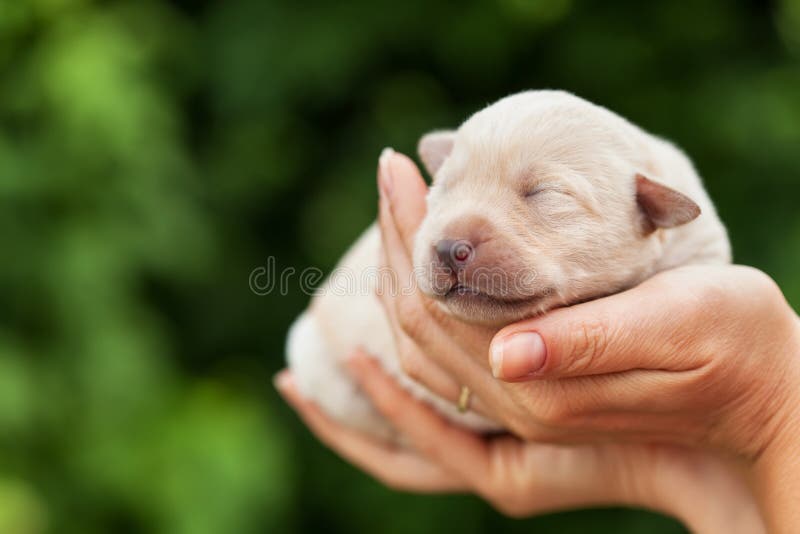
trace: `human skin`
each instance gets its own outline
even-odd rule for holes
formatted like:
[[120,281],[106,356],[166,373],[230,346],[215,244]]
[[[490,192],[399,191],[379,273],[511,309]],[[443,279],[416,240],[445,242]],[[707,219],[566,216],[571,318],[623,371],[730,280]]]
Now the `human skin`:
[[652,509],[676,517],[694,532],[703,533],[755,534],[765,531],[757,506],[739,466],[709,453],[684,447],[654,444],[608,443],[573,445],[556,445],[524,441],[512,435],[486,437],[451,424],[395,383],[371,357],[357,350],[348,363],[350,371],[384,417],[410,441],[407,447],[380,441],[333,421],[314,402],[300,395],[289,370],[284,370],[276,376],[276,387],[316,436],[344,458],[393,489],[418,493],[476,493],[505,515],[523,517],[561,510],[601,506],[628,506]]
[[[500,508],[515,514],[543,512],[541,491],[552,497],[551,508],[619,503],[652,507],[679,516],[697,531],[721,531],[725,513],[712,525],[708,495],[724,510],[749,510],[743,503],[756,496],[773,532],[797,529],[797,442],[798,320],[775,285],[763,274],[743,267],[689,267],[661,274],[636,288],[619,295],[555,311],[496,332],[456,321],[419,294],[382,293],[381,298],[392,324],[404,370],[438,394],[455,401],[461,383],[474,391],[473,408],[494,418],[526,441],[507,437],[497,443],[442,424],[428,426],[428,442],[413,429],[424,420],[424,412],[412,410],[398,394],[389,403],[371,395],[377,407],[409,437],[420,457],[443,473],[458,474],[449,489],[472,489]],[[380,217],[386,263],[404,279],[410,270],[409,252],[415,229],[424,215],[425,184],[411,161],[397,154],[380,174]],[[365,459],[371,454],[353,452],[338,441],[347,431],[328,422],[292,394],[289,385],[285,392],[323,439],[381,479],[390,477]],[[436,448],[454,434],[469,448],[485,452],[489,466],[505,465],[509,475],[463,473],[481,458],[456,454],[457,442],[447,442],[446,454],[435,455]],[[542,484],[542,473],[553,474],[553,465],[575,466],[586,492],[575,491],[569,468],[543,487],[525,483],[526,476]],[[609,492],[606,484],[592,490],[592,480],[614,480],[614,474],[645,490]],[[503,459],[536,457],[545,446],[565,462],[508,462]],[[382,378],[377,373],[356,373],[367,393]],[[498,379],[490,374],[490,342],[496,356],[502,341],[505,349],[493,366]],[[598,467],[586,459],[606,454]],[[569,491],[559,493],[559,480],[568,481]],[[526,496],[531,495],[540,506],[526,507]],[[512,334],[532,333],[536,335],[512,341]],[[541,442],[583,445],[558,447]],[[658,477],[653,474],[653,465],[661,466]],[[706,500],[681,496],[706,496]]]

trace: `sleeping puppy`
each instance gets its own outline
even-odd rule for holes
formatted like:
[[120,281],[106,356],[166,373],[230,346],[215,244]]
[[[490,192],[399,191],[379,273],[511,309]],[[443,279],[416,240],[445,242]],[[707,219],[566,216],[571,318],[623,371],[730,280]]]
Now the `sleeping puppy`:
[[[731,261],[727,234],[689,159],[675,146],[646,132],[608,110],[562,91],[528,91],[505,98],[473,115],[456,131],[435,132],[424,136],[419,143],[419,155],[434,180],[427,197],[427,214],[416,236],[414,256],[417,289],[438,302],[448,312],[464,321],[497,327],[559,307],[601,297],[630,288],[658,272],[680,265]],[[473,413],[460,414],[450,402],[439,398],[401,373],[389,324],[375,293],[379,278],[380,235],[374,224],[353,246],[288,333],[288,360],[300,392],[318,403],[332,418],[376,436],[394,440],[391,429],[370,405],[343,369],[342,361],[357,345],[366,348],[406,388],[429,403],[448,419],[478,431],[497,430],[497,425]]]

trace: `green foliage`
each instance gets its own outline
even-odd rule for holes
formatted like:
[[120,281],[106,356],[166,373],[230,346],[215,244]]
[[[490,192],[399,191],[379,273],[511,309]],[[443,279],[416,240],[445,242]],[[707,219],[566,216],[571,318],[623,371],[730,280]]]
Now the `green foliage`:
[[308,300],[295,284],[288,295],[255,296],[248,288],[248,274],[274,255],[278,267],[330,266],[375,214],[374,172],[378,153],[385,144],[410,154],[423,131],[456,125],[471,112],[505,94],[527,88],[562,87],[607,106],[684,147],[695,160],[730,229],[738,261],[761,267],[777,279],[794,305],[800,304],[800,168],[797,163],[800,140],[800,1],[782,0],[776,6],[708,0],[690,3],[505,0],[457,3],[410,0],[403,3],[236,0],[195,4],[176,0],[0,0],[0,533],[161,532],[183,534],[307,531],[356,532],[530,532],[681,532],[676,523],[651,514],[622,510],[575,512],[522,521],[505,520],[474,498],[400,495],[380,487],[316,443],[272,391],[269,377],[282,366],[284,330]]

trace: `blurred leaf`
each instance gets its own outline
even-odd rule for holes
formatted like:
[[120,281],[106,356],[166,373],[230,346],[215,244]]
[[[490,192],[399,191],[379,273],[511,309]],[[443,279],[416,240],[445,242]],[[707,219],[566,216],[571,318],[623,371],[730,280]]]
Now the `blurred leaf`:
[[5,478],[0,478],[0,532],[18,534],[37,534],[45,532],[46,522],[45,510],[39,498],[28,485],[21,481]]
[[150,491],[150,506],[154,508],[158,519],[160,532],[172,534],[212,534],[224,531],[243,533],[259,531],[259,519],[275,526],[280,518],[280,512],[291,493],[290,466],[286,463],[288,451],[274,424],[264,420],[264,415],[258,407],[210,384],[204,384],[192,391],[175,415],[164,419],[161,438],[156,445],[156,461],[151,472],[159,478],[154,487],[147,480],[145,491]]

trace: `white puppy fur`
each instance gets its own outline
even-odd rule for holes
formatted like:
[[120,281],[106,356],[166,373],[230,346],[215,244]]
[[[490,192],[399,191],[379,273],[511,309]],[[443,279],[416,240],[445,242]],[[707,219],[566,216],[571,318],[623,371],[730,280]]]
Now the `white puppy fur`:
[[[689,159],[675,145],[651,135],[608,110],[562,91],[528,91],[505,98],[473,115],[455,132],[434,132],[420,139],[419,154],[434,179],[427,198],[428,212],[416,236],[414,258],[417,288],[440,303],[444,310],[466,321],[498,327],[551,309],[607,295],[632,287],[661,270],[685,264],[730,262],[728,236]],[[289,364],[301,393],[314,400],[334,419],[379,437],[393,439],[392,432],[345,372],[342,361],[357,345],[365,348],[406,388],[450,419],[475,430],[497,430],[497,425],[471,413],[459,414],[454,407],[405,376],[400,368],[388,320],[374,294],[379,278],[380,234],[373,224],[342,259],[337,269],[290,330],[287,347]]]

